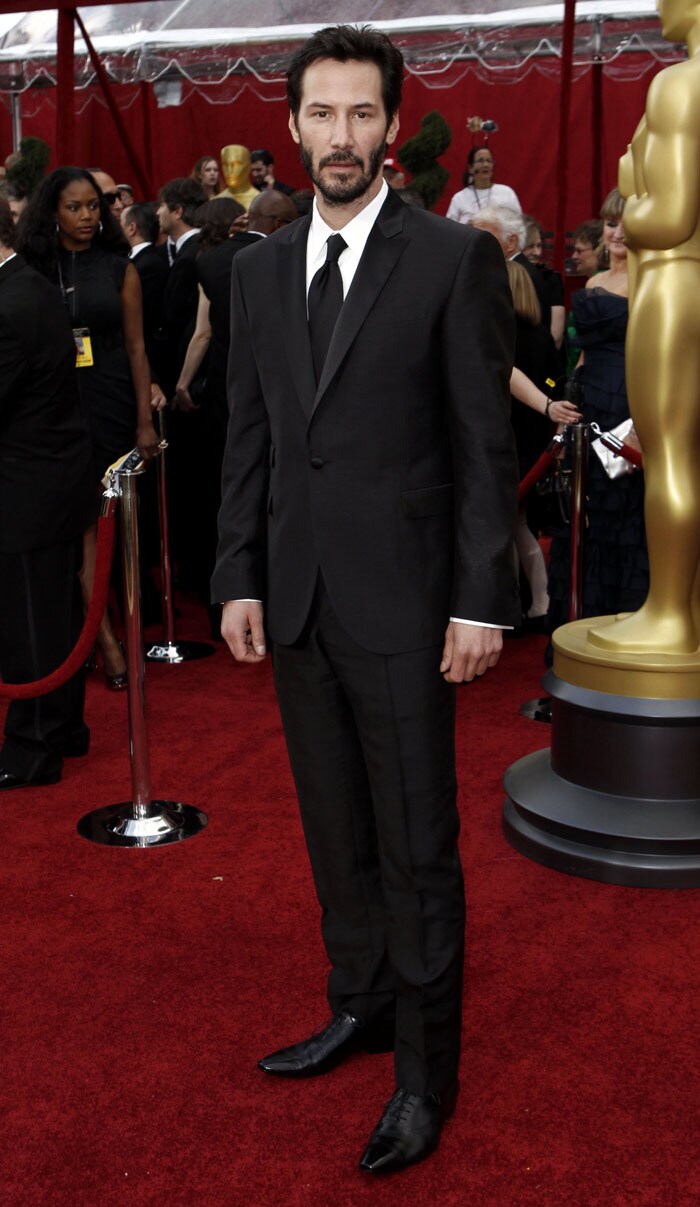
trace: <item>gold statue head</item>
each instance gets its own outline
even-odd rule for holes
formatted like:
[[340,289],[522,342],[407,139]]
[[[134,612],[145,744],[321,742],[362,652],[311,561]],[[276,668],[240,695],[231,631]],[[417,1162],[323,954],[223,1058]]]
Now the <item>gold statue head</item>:
[[234,144],[221,149],[221,163],[222,173],[229,189],[233,191],[242,190],[248,188],[250,183],[250,168],[251,164],[250,153],[245,146]]

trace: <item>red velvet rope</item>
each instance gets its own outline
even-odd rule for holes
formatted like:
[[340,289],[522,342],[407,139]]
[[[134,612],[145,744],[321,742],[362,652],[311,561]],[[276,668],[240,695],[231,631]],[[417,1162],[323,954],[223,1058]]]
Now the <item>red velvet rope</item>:
[[535,484],[544,474],[550,466],[557,458],[556,450],[550,450],[548,447],[541,455],[519,484],[518,503],[522,502]]
[[37,681],[22,684],[0,683],[0,697],[15,699],[27,699],[45,695],[66,683],[80,669],[93,647],[107,603],[114,542],[115,516],[113,512],[99,517],[98,523],[95,570],[92,594],[80,636],[74,649],[65,661],[50,674]]
[[599,439],[606,447],[638,468],[643,469],[643,454],[627,444],[623,442],[620,447],[606,439],[606,433],[601,433]]

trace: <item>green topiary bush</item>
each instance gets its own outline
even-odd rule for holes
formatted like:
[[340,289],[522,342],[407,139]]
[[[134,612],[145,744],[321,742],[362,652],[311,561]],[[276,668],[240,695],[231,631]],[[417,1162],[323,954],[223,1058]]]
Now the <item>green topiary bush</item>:
[[449,178],[449,174],[445,168],[437,162],[437,158],[450,146],[452,134],[450,126],[438,111],[434,110],[423,117],[417,134],[402,145],[397,152],[397,157],[402,166],[412,175],[411,186],[423,197],[427,208],[432,208],[440,197]]

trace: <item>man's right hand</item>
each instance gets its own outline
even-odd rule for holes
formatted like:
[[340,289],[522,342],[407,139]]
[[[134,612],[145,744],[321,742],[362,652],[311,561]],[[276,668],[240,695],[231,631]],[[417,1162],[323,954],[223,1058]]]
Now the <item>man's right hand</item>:
[[266,650],[263,623],[263,608],[261,603],[246,600],[227,601],[222,608],[221,633],[235,659],[247,663],[259,663],[265,658]]

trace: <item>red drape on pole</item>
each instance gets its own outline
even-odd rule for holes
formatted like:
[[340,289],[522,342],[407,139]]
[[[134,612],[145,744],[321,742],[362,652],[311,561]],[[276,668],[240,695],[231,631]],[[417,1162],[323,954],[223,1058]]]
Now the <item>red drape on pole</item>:
[[75,117],[74,94],[74,27],[75,9],[66,8],[58,11],[57,34],[57,85],[56,108],[56,149],[58,162],[62,164],[72,164],[75,159]]
[[563,274],[565,269],[566,223],[568,188],[569,117],[571,105],[572,72],[576,0],[565,0],[565,6],[562,42],[561,74],[559,104],[559,124],[556,222],[553,253],[554,267]]
[[144,167],[140,157],[137,152],[112,92],[109,79],[78,12],[76,10],[75,19],[86,45],[93,66],[110,112],[132,168],[140,189],[145,197],[150,197],[153,192],[149,174]]
[[603,187],[602,146],[601,133],[603,126],[602,92],[603,76],[603,62],[597,59],[592,66],[591,91],[591,137],[592,159],[591,184],[591,215],[598,215],[603,199]]

